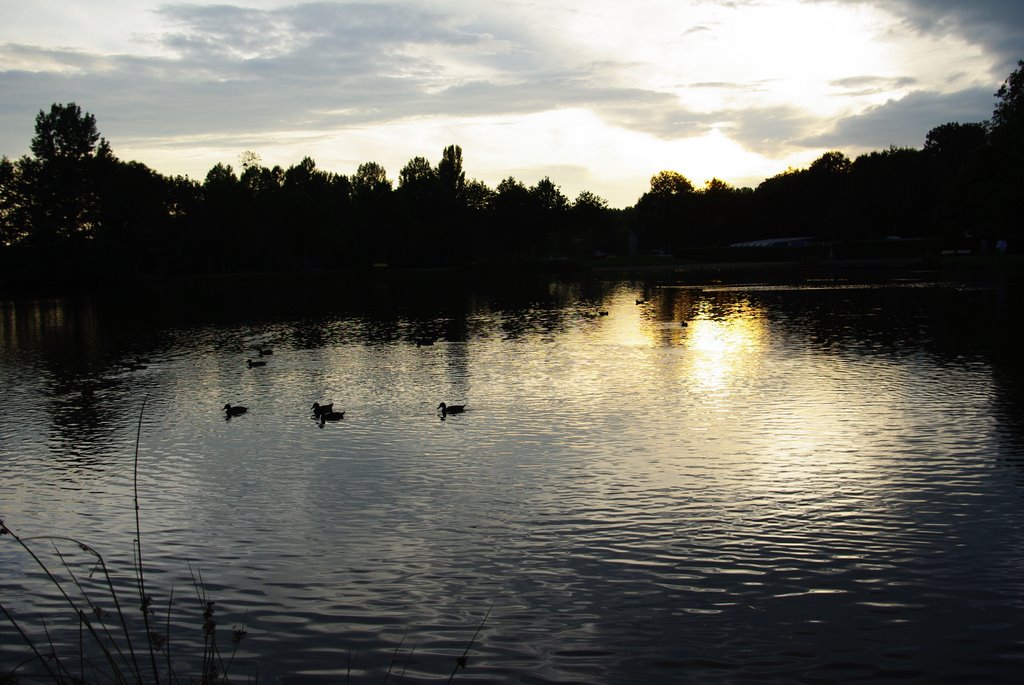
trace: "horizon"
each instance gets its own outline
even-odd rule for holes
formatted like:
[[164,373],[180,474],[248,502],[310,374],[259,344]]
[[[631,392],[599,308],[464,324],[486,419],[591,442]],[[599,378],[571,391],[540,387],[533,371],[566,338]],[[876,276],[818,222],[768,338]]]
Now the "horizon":
[[466,176],[493,187],[510,175],[530,187],[547,176],[571,201],[582,191],[594,192],[615,208],[633,207],[662,169],[680,172],[699,188],[714,177],[741,189],[794,168],[804,168],[826,151],[837,150],[851,158],[893,146],[919,149],[935,125],[988,121],[999,87],[1013,70],[1024,40],[1024,5],[993,0],[973,3],[875,0],[781,0],[770,3],[648,2],[640,7],[566,1],[539,10],[525,1],[480,7],[466,2],[300,3],[260,0],[221,5],[107,1],[77,9],[49,0],[27,5],[0,0],[6,21],[0,29],[0,83],[6,106],[0,113],[0,153],[14,159],[28,152],[35,116],[53,103],[74,103],[93,115],[117,158],[143,163],[158,173],[201,181],[217,163],[239,169],[242,153],[255,152],[264,166],[289,168],[309,156],[321,170],[351,176],[363,162],[379,162],[394,182],[408,160],[423,156],[436,165],[446,145],[462,147]]

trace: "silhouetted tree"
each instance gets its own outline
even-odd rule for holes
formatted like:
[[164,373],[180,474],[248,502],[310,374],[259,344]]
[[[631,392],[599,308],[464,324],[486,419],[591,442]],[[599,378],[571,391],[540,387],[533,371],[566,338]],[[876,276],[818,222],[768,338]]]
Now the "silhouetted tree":
[[447,204],[458,207],[463,206],[465,201],[465,173],[463,169],[463,156],[461,147],[457,145],[451,145],[443,149],[442,158],[437,167],[437,176],[439,180],[443,199]]
[[1019,149],[1024,139],[1024,60],[1018,60],[1018,68],[1008,76],[995,95],[998,99],[990,123],[993,140],[996,145],[1011,146]]
[[937,232],[948,246],[957,246],[965,235],[978,235],[982,241],[989,231],[987,226],[989,183],[987,172],[991,159],[987,127],[985,123],[967,123],[952,122],[932,128],[926,136],[923,151],[927,158],[929,180],[934,186],[934,206],[922,208],[922,214],[932,217]]
[[676,171],[662,170],[650,178],[650,189],[639,200],[636,206],[639,222],[637,229],[637,237],[640,250],[672,250],[690,245],[694,242],[688,232],[690,227],[688,215],[692,209],[694,186],[686,177]]
[[1019,228],[1024,210],[1024,193],[1020,192],[1024,184],[1024,60],[1019,60],[1017,69],[1009,75],[996,94],[997,102],[990,123],[991,156],[992,176],[990,180],[991,213],[987,220],[995,238],[1010,238],[1011,248],[1024,238],[1024,233]]
[[605,199],[585,189],[578,194],[569,211],[570,238],[572,242],[572,256],[579,257],[593,256],[595,252],[610,254],[624,252],[624,245],[618,245],[613,230],[612,217]]
[[526,228],[531,212],[531,197],[529,189],[516,178],[509,176],[502,180],[495,189],[495,194],[492,200],[497,234],[492,244],[497,252],[515,257],[520,260],[536,256],[538,245],[532,241],[533,235]]
[[0,247],[9,247],[22,243],[27,235],[27,221],[25,215],[27,204],[26,191],[20,171],[19,166],[5,156],[0,159]]
[[969,158],[987,145],[987,131],[984,123],[967,123],[952,122],[932,128],[926,135],[923,150],[931,156],[941,161],[946,168],[954,168],[959,167],[966,163]]
[[392,185],[383,166],[375,162],[367,162],[360,165],[351,180],[353,201],[356,219],[354,249],[374,262],[387,262],[389,245],[394,239],[393,207],[391,203]]
[[35,133],[30,145],[34,158],[22,158],[20,173],[31,192],[27,198],[24,229],[30,241],[38,245],[53,245],[64,240],[90,238],[94,236],[99,220],[99,203],[95,188],[96,158],[111,158],[110,148],[97,131],[95,116],[82,111],[74,102],[63,105],[54,103],[48,113],[40,110],[36,118]]
[[402,201],[408,203],[409,206],[418,210],[425,210],[433,204],[437,195],[439,187],[439,174],[425,157],[419,156],[413,158],[400,170],[398,180],[398,191]]

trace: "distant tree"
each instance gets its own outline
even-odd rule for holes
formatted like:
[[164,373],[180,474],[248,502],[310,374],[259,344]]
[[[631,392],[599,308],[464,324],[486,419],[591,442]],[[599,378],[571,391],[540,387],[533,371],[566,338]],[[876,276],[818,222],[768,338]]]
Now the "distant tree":
[[490,243],[492,251],[502,254],[514,255],[518,260],[534,256],[540,247],[536,242],[534,233],[530,228],[532,200],[530,190],[520,181],[510,175],[497,184],[492,202],[497,229]]
[[1004,82],[995,95],[998,99],[990,122],[990,126],[995,144],[1000,145],[1009,145],[1019,149],[1024,138],[1024,60],[1018,60],[1018,67]]
[[375,162],[367,162],[360,165],[351,180],[354,198],[357,203],[364,205],[371,204],[386,200],[392,189],[392,183],[387,177],[385,167]]
[[[569,208],[569,199],[562,193],[560,188],[546,176],[530,189],[530,194],[533,198],[535,206],[542,211],[552,213],[559,213],[563,212]],[[553,218],[557,221],[557,216]]]
[[35,134],[31,142],[30,148],[36,159],[45,162],[82,160],[94,155],[101,140],[94,116],[88,112],[83,113],[79,106],[72,102],[65,105],[54,103],[47,114],[40,110],[36,117]]
[[704,187],[700,192],[705,195],[730,194],[736,190],[732,185],[715,177],[706,181]]
[[577,196],[572,205],[572,209],[589,212],[598,212],[608,209],[608,201],[591,191],[583,190]]
[[473,179],[466,183],[466,204],[469,209],[478,212],[487,212],[493,208],[493,200],[495,192],[481,180]]
[[239,164],[243,171],[243,174],[251,168],[260,168],[262,165],[262,159],[258,153],[251,151],[244,151],[239,157]]
[[907,238],[922,238],[936,235],[937,222],[933,212],[941,187],[933,180],[931,155],[919,149],[893,146],[885,150],[871,152],[860,156],[853,162],[840,198],[839,212],[845,217],[844,221],[835,220],[844,231],[835,233],[834,238],[850,240],[877,240],[892,236]]
[[811,164],[808,171],[813,175],[823,175],[840,176],[849,172],[852,167],[852,161],[843,153],[839,151],[828,151],[823,154]]
[[640,249],[645,251],[669,249],[673,250],[693,244],[696,237],[690,232],[690,214],[693,207],[694,187],[690,180],[676,171],[662,170],[650,178],[650,190],[641,197],[636,206],[639,223],[636,228],[637,237]]
[[529,190],[522,182],[511,176],[502,180],[497,186],[494,201],[496,208],[503,212],[513,213],[517,211],[523,211],[529,203],[529,199],[530,195]]
[[406,206],[415,211],[424,212],[433,211],[433,204],[439,190],[439,177],[438,173],[427,159],[421,156],[413,157],[400,171],[398,179],[398,192]]
[[1011,251],[1021,250],[1020,244],[1024,239],[1024,232],[1019,228],[1024,210],[1024,193],[1020,192],[1024,184],[1024,60],[1019,60],[1017,69],[1007,78],[996,94],[998,100],[990,122],[991,155],[989,159],[990,170],[988,174],[986,192],[989,210],[983,220],[993,239],[1009,239]]
[[656,196],[665,196],[678,195],[693,192],[694,187],[690,180],[681,174],[675,171],[663,170],[654,175],[650,180],[650,194]]
[[620,251],[613,231],[612,216],[607,200],[590,191],[584,190],[577,195],[570,208],[570,224],[573,230],[574,254],[578,256],[589,256],[595,252],[614,253]]
[[250,163],[243,166],[243,171],[239,179],[243,187],[251,194],[254,199],[259,198],[267,199],[283,187],[285,174],[284,170],[279,166],[269,168]]
[[93,114],[84,113],[76,103],[60,104],[54,103],[49,112],[39,111],[35,124],[35,133],[30,146],[34,158],[23,158],[20,164],[20,174],[28,193],[24,227],[29,240],[41,246],[71,239],[85,239],[93,237],[98,227],[100,208],[96,188],[96,159],[112,159],[109,145],[100,137]]
[[12,246],[23,242],[27,234],[25,213],[26,203],[24,189],[19,166],[4,155],[0,161],[0,248]]
[[355,224],[354,229],[356,237],[352,248],[353,252],[374,263],[389,262],[389,252],[401,238],[395,234],[396,228],[394,217],[395,209],[391,202],[392,182],[387,177],[385,168],[377,162],[367,162],[360,165],[351,179],[352,195],[355,214]]
[[925,139],[923,150],[930,155],[942,161],[947,165],[959,166],[966,162],[969,157],[986,146],[987,142],[987,129],[984,123],[965,123],[951,122],[935,127],[928,132]]
[[451,145],[443,149],[442,158],[437,167],[437,176],[441,186],[442,196],[446,203],[457,206],[465,205],[465,173],[463,169],[463,158],[461,146]]

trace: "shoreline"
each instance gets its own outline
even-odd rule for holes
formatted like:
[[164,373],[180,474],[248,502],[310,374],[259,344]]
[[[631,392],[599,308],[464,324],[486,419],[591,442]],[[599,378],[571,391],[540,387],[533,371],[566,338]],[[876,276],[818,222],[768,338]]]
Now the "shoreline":
[[286,284],[292,287],[310,286],[328,282],[355,284],[385,280],[455,281],[461,283],[485,282],[496,279],[545,277],[572,280],[609,277],[647,279],[656,278],[671,279],[686,283],[709,280],[736,285],[753,280],[798,283],[810,281],[861,279],[873,281],[938,278],[969,283],[1007,283],[1024,279],[1024,255],[939,255],[935,256],[822,260],[787,260],[685,261],[669,257],[607,258],[595,261],[575,261],[565,260],[519,264],[499,263],[477,263],[465,266],[405,268],[371,267],[331,270],[311,270],[153,275],[116,275],[105,278],[68,277],[62,278],[52,276],[0,283],[0,301],[78,296],[129,290],[193,290],[252,287],[262,284]]

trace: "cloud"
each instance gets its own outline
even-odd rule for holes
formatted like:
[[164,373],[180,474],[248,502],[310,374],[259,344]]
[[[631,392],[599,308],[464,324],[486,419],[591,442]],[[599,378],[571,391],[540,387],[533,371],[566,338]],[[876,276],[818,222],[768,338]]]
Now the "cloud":
[[985,121],[990,117],[994,103],[991,93],[987,89],[975,88],[948,94],[917,91],[903,98],[870,108],[861,114],[839,120],[832,129],[824,133],[804,138],[797,142],[808,147],[827,147],[833,149],[862,151],[883,149],[892,146],[921,148],[928,132],[935,127],[950,122],[973,123]]
[[1024,58],[1024,2],[1016,0],[840,0],[850,4],[865,4],[878,7],[902,19],[903,26],[921,34],[932,35],[954,35],[981,48],[991,55],[994,61],[993,66],[1004,79],[1016,68],[1018,59]]
[[[247,0],[244,6],[179,3],[132,9],[138,24],[128,24],[121,40],[103,21],[104,41],[94,44],[75,21],[62,30],[76,48],[54,48],[42,30],[21,26],[6,33],[37,44],[0,43],[0,153],[27,151],[36,112],[54,102],[76,102],[94,115],[117,155],[133,154],[163,173],[195,173],[200,161],[253,149],[293,163],[305,155],[345,162],[360,154],[410,158],[458,142],[473,159],[490,159],[489,175],[515,150],[515,166],[536,175],[549,168],[584,181],[586,164],[616,165],[616,170],[591,168],[592,183],[609,191],[625,168],[643,181],[660,168],[689,169],[722,162],[724,148],[748,165],[740,174],[750,176],[819,147],[857,150],[891,145],[920,145],[930,127],[953,120],[980,121],[991,115],[994,91],[1010,71],[993,74],[1021,44],[1024,3],[866,0],[790,0],[767,5],[763,0],[652,2],[643,15],[609,0],[535,2],[471,3],[466,0],[286,3],[282,0]],[[552,141],[575,140],[571,152],[539,143],[538,125]],[[52,10],[45,23],[59,15],[58,3],[40,0]],[[872,12],[848,12],[856,4],[873,7]],[[892,30],[879,40],[879,21]],[[590,154],[605,145],[616,154]],[[714,174],[730,177],[723,165]]]

